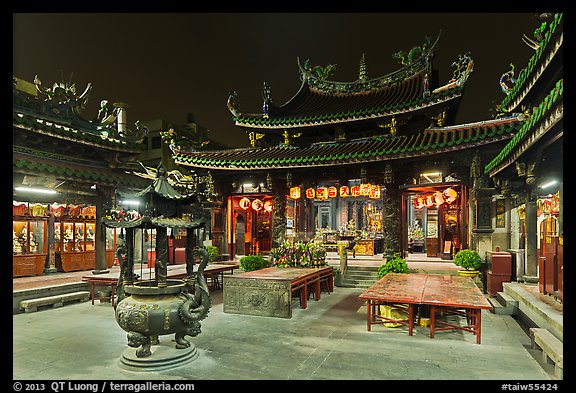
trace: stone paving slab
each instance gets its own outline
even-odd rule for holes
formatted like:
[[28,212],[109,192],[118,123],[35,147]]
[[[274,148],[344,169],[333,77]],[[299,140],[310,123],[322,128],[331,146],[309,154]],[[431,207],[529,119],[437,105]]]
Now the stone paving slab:
[[[511,316],[482,312],[482,344],[476,344],[474,335],[463,332],[438,332],[434,339],[429,338],[427,328],[417,326],[411,338],[404,327],[396,328],[374,326],[372,332],[367,332],[365,315],[358,311],[364,304],[357,298],[362,290],[336,287],[333,293],[323,296],[319,302],[311,300],[306,310],[295,308],[292,319],[226,314],[222,310],[222,291],[212,292],[213,306],[208,317],[202,323],[202,333],[191,340],[199,350],[199,358],[184,366],[156,372],[132,372],[118,367],[118,361],[126,345],[126,334],[116,323],[111,303],[80,303],[38,313],[13,315],[13,380],[321,380],[514,380],[547,380],[551,378],[528,351],[531,340]],[[160,336],[161,340],[172,340],[173,336]]]

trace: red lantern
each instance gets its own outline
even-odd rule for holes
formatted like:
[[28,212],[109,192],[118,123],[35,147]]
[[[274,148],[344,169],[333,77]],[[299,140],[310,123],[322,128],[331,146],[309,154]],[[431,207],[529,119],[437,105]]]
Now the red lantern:
[[310,188],[306,189],[306,197],[309,199],[314,199],[315,197],[315,190],[313,188]]
[[361,184],[360,187],[360,195],[363,196],[369,196],[371,187],[371,184],[367,183],[369,184]]
[[449,204],[453,203],[457,198],[458,194],[455,190],[451,188],[448,188],[443,191],[443,194],[445,198],[445,202]]
[[290,188],[290,198],[295,199],[300,199],[301,195],[301,187],[297,186],[295,187]]
[[239,204],[240,208],[246,210],[250,207],[251,203],[249,199],[246,197],[242,197],[244,198],[240,199]]
[[425,206],[424,204],[424,200],[422,196],[419,196],[413,199],[413,206],[417,209],[421,209]]
[[260,211],[263,207],[263,202],[259,199],[254,199],[256,200],[252,201],[252,209],[256,211]]
[[325,187],[318,187],[316,191],[316,195],[319,200],[326,200],[328,197],[328,189]]
[[337,195],[337,191],[336,187],[332,186],[328,188],[328,197],[331,198],[335,198]]
[[372,185],[370,191],[369,197],[373,199],[379,199],[381,196],[381,189],[379,185]]
[[346,197],[350,196],[350,188],[347,186],[341,186],[340,189],[340,197]]
[[441,204],[445,203],[445,200],[442,193],[438,191],[433,194],[434,199],[434,203],[438,206],[443,205]]
[[360,196],[360,186],[356,185],[355,185],[351,187],[351,194],[353,197],[357,197]]
[[434,205],[433,196],[432,194],[429,194],[425,196],[424,201],[425,206],[428,208],[432,207]]
[[272,200],[266,200],[268,201],[264,202],[264,210],[266,210],[268,212],[272,212],[273,208],[273,204]]

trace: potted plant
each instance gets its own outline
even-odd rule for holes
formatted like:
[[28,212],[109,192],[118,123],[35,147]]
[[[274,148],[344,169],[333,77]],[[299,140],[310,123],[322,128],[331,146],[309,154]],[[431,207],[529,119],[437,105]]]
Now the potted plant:
[[479,254],[475,250],[467,249],[463,249],[458,251],[454,257],[454,264],[458,266],[464,268],[458,271],[459,275],[466,276],[474,278],[479,274],[479,269],[482,264],[482,260]]
[[263,255],[259,254],[257,255],[248,255],[240,258],[240,267],[246,272],[257,270],[265,268],[269,266],[267,259],[265,259]]
[[395,255],[392,259],[389,260],[385,263],[380,266],[378,270],[378,278],[380,279],[389,273],[411,273],[405,260],[399,257],[399,255]]

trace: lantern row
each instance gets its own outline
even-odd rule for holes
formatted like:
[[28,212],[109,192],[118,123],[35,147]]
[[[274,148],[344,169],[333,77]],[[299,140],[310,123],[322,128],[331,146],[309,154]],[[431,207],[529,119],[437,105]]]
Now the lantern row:
[[458,195],[457,191],[451,188],[447,188],[441,192],[439,191],[429,194],[419,196],[413,199],[413,206],[417,209],[421,209],[425,207],[429,208],[433,206],[439,206],[445,203],[448,204],[452,204],[457,199]]
[[[346,197],[356,197],[365,196],[374,199],[379,199],[381,196],[381,189],[380,185],[366,184],[359,184],[361,185],[347,186],[342,186],[338,189],[334,186],[326,187],[308,188],[304,191],[307,199],[314,199],[325,200],[329,198],[334,198],[338,196],[345,198]],[[301,199],[301,187],[297,186],[290,188],[290,199]]]
[[271,212],[273,208],[273,204],[271,200],[267,200],[266,203],[259,199],[255,199],[251,201],[248,197],[244,197],[239,201],[239,205],[242,209],[246,210],[250,208],[251,207],[254,211],[259,211],[263,209],[268,212]]

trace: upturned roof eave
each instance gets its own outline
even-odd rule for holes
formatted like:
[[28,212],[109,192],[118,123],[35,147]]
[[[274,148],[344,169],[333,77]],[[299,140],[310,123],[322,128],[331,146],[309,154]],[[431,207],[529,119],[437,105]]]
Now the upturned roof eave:
[[[269,124],[273,121],[264,119],[261,115],[252,115],[252,117],[246,116],[242,118],[236,118],[234,124],[239,127],[250,129],[262,130],[280,130],[298,128],[305,128],[365,121],[370,120],[382,119],[411,113],[415,111],[431,107],[453,101],[461,97],[463,89],[453,89],[450,94],[444,94],[444,97],[440,97],[435,100],[431,100],[422,105],[407,104],[403,107],[391,110],[382,109],[378,108],[365,115],[344,116],[343,114],[331,114],[331,119],[319,121],[319,120],[304,122],[299,122],[295,121],[289,122],[294,118],[284,118],[282,123],[276,118],[276,124]],[[255,121],[262,121],[264,124],[251,124]],[[323,117],[319,114],[317,117]],[[338,118],[339,115],[343,117]]]

